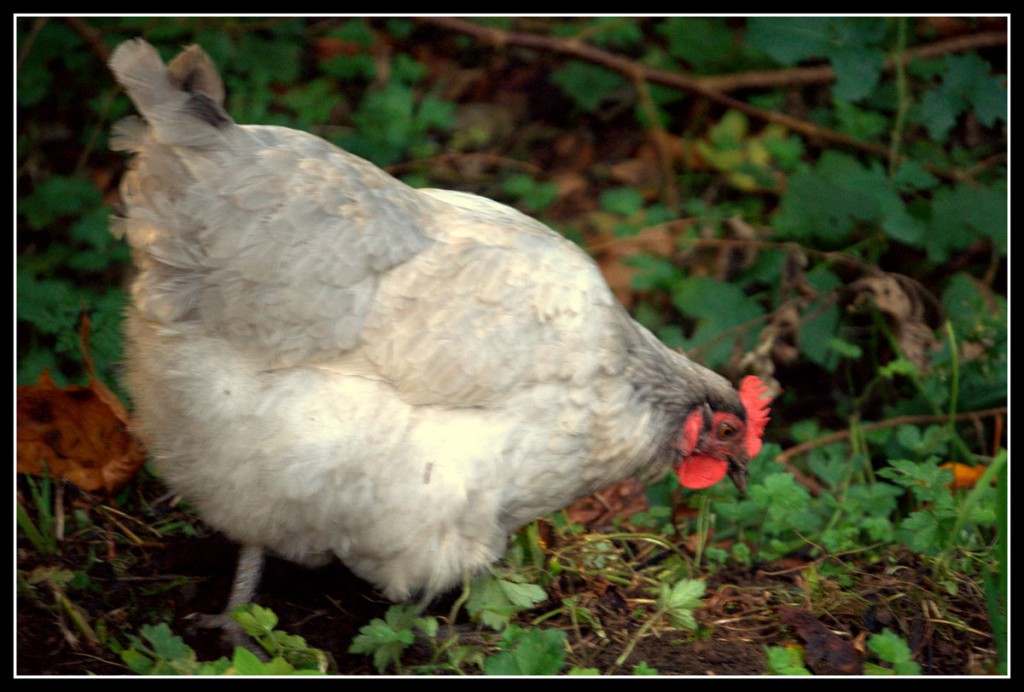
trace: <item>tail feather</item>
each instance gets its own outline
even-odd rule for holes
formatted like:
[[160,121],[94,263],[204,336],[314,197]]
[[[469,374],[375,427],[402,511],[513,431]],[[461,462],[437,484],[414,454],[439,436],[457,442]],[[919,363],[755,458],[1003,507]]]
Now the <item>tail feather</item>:
[[[123,42],[112,55],[109,65],[118,81],[125,89],[138,110],[149,124],[156,138],[168,145],[202,148],[213,146],[222,141],[223,131],[235,124],[223,108],[224,94],[223,84],[211,58],[197,46],[190,46],[166,67],[153,46],[140,39]],[[137,136],[129,136],[120,141],[121,146],[130,149]],[[137,131],[129,130],[127,134],[138,135]]]

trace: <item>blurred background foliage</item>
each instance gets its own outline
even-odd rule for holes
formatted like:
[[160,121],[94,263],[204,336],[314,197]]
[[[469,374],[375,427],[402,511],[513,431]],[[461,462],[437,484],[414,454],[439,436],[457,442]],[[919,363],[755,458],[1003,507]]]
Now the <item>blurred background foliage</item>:
[[[106,231],[123,159],[107,150],[108,127],[131,110],[102,61],[109,49],[128,37],[143,35],[169,58],[183,45],[195,42],[206,48],[225,75],[230,112],[237,121],[283,125],[312,131],[420,186],[458,187],[498,199],[540,217],[593,252],[619,295],[640,319],[671,345],[689,350],[712,367],[738,371],[735,354],[753,349],[765,325],[776,326],[775,366],[795,369],[796,382],[864,375],[901,356],[899,331],[954,320],[954,331],[990,364],[1005,355],[1005,258],[1007,254],[1005,44],[963,51],[954,40],[1000,31],[998,20],[887,18],[480,18],[476,24],[542,38],[547,51],[512,44],[498,49],[440,22],[407,18],[114,18],[18,19],[17,126],[18,382],[29,383],[47,366],[61,383],[81,378],[76,319],[85,310],[92,316],[92,347],[100,374],[114,382],[127,250]],[[746,113],[652,79],[630,78],[608,64],[571,55],[567,47],[579,40],[630,65],[709,79],[755,109]],[[877,302],[879,286],[850,287],[873,272],[899,277],[904,312]],[[911,354],[915,366],[942,368],[951,358],[947,347]],[[1006,381],[987,379],[972,395],[980,406],[998,399]],[[759,118],[761,112],[782,113],[811,125],[810,135]],[[894,390],[884,403],[900,409],[908,398]],[[778,315],[795,309],[797,324],[780,325]],[[999,377],[973,357],[963,365]],[[832,76],[806,76],[808,63]],[[873,309],[851,311],[853,303],[871,303]],[[946,41],[949,50],[919,50]]]

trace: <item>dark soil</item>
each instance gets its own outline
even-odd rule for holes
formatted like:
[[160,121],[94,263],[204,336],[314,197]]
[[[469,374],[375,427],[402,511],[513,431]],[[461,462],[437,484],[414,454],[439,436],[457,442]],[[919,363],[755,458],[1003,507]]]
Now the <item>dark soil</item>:
[[[758,675],[766,673],[766,647],[801,645],[807,666],[817,674],[859,673],[865,658],[865,637],[887,628],[905,638],[926,675],[991,674],[994,656],[984,598],[963,582],[957,596],[949,596],[932,582],[928,569],[913,552],[893,550],[866,564],[847,562],[830,577],[825,563],[800,560],[743,569],[707,569],[705,605],[696,612],[700,630],[696,635],[664,626],[653,628],[620,667],[614,664],[647,614],[632,599],[651,599],[649,591],[556,579],[546,588],[551,599],[521,620],[553,610],[562,598],[571,594],[601,620],[602,631],[581,626],[577,633],[566,616],[546,620],[543,626],[565,629],[571,647],[566,666],[594,667],[606,674],[629,674],[640,661],[664,675]],[[230,653],[217,631],[198,627],[195,614],[220,612],[232,583],[237,546],[220,535],[154,537],[140,527],[158,516],[127,518],[91,508],[94,523],[63,540],[58,557],[41,558],[28,545],[19,545],[19,571],[26,576],[53,567],[83,574],[62,589],[96,630],[106,632],[104,643],[90,645],[70,623],[65,609],[56,607],[56,590],[47,584],[19,590],[17,617],[17,674],[22,675],[121,675],[130,673],[110,646],[110,638],[125,646],[142,625],[165,622],[197,652],[199,660],[213,660]],[[257,600],[280,616],[279,628],[305,638],[310,645],[329,653],[341,675],[377,675],[369,656],[347,653],[360,627],[383,615],[391,603],[338,563],[310,570],[273,557],[268,562]],[[456,625],[467,643],[481,643],[491,635],[465,621]],[[408,666],[429,663],[429,646],[411,647],[402,660]],[[429,606],[426,613],[446,618],[456,593]],[[126,526],[140,543],[126,543]]]

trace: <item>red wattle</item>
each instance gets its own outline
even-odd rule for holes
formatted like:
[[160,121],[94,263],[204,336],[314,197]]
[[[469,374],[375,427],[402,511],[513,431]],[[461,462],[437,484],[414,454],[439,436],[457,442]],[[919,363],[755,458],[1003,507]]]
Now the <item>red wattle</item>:
[[684,458],[677,471],[680,484],[684,487],[695,490],[707,488],[721,481],[727,473],[728,465],[726,461],[705,456],[692,456]]

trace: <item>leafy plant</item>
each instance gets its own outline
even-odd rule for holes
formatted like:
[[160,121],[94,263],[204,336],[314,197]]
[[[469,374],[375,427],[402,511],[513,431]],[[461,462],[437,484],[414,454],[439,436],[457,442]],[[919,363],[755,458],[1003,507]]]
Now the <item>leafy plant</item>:
[[469,598],[466,603],[466,608],[471,617],[496,630],[501,630],[507,627],[518,613],[532,608],[546,599],[547,595],[542,588],[534,584],[524,582],[522,576],[514,573],[506,572],[503,576],[493,575],[485,576],[475,580],[471,586]]
[[[129,647],[120,650],[121,658],[132,672],[142,675],[204,675],[209,676],[232,675],[258,676],[271,675],[308,675],[323,674],[326,669],[326,659],[321,651],[306,647],[301,637],[288,636],[302,645],[301,652],[307,663],[302,667],[296,666],[285,656],[277,656],[266,662],[247,649],[237,646],[231,658],[221,657],[215,661],[205,662],[198,661],[195,651],[169,629],[165,622],[154,625],[144,625],[140,630],[140,636],[128,635]],[[283,633],[267,633],[267,636],[280,640]],[[252,617],[265,619],[269,610]],[[292,655],[301,650],[293,648]]]
[[706,583],[702,580],[685,579],[672,584],[660,583],[658,596],[655,602],[655,611],[630,639],[627,645],[616,661],[616,665],[620,666],[626,661],[641,638],[663,617],[667,617],[673,627],[692,631],[697,629],[697,624],[692,611],[700,606]]
[[554,675],[559,673],[564,665],[566,636],[562,631],[537,628],[523,630],[516,626],[509,626],[500,644],[502,652],[485,658],[483,664],[484,673],[488,675],[516,676],[521,675]]
[[767,667],[766,672],[770,675],[803,676],[812,674],[804,665],[803,650],[796,646],[784,647],[769,646],[765,648],[767,659]]
[[875,664],[869,662],[865,664],[865,673],[870,674],[883,675],[887,674],[906,675],[921,675],[921,667],[911,659],[911,652],[905,641],[887,628],[881,634],[873,635],[867,639],[867,648],[884,662],[890,664],[892,668]]
[[349,648],[350,653],[359,653],[372,655],[374,664],[378,671],[383,673],[389,666],[398,672],[402,672],[401,655],[415,640],[414,628],[418,627],[435,630],[437,625],[419,617],[415,607],[408,605],[393,605],[388,610],[384,619],[374,618],[370,623],[360,629],[360,633]]

